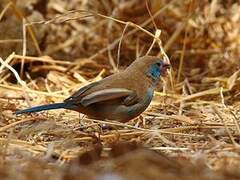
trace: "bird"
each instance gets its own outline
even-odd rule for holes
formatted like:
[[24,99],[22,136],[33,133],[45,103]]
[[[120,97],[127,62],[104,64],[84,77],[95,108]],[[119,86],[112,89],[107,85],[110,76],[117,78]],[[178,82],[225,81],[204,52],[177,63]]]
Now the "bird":
[[37,106],[14,112],[17,115],[25,113],[31,113],[45,110],[58,109],[62,108],[76,111],[84,114],[92,118],[103,120],[112,120],[122,122],[126,122],[138,116],[148,107],[152,100],[155,89],[160,79],[161,75],[165,75],[171,64],[166,59],[155,56],[147,56],[147,55],[138,58],[134,61],[124,70],[106,77],[99,81],[91,83],[81,88],[68,98],[63,101],[63,102]]

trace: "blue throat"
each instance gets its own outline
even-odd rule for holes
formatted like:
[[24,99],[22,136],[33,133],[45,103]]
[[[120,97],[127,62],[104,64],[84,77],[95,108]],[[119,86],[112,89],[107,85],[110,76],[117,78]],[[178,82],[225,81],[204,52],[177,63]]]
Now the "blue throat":
[[150,66],[148,70],[147,75],[151,77],[154,82],[159,80],[160,78],[161,72],[159,66],[157,64],[154,64],[150,65]]

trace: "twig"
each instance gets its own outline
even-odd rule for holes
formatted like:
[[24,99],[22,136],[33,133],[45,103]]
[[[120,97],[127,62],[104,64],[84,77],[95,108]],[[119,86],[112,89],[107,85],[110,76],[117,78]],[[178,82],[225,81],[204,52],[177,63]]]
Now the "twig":
[[[31,25],[29,26],[27,26],[27,31],[29,32],[31,40],[32,40],[33,44],[34,45],[36,50],[38,54],[39,55],[43,54],[42,53],[39,46],[36,38],[35,35],[33,28],[33,26]],[[12,3],[11,4],[11,5],[16,16],[17,17],[21,20],[25,18],[21,11],[18,9],[13,0],[7,0]]]
[[125,26],[121,36],[120,39],[118,46],[117,55],[117,63],[116,68],[118,69],[119,68],[120,58],[120,53],[122,41],[125,33],[127,29],[130,24],[131,23],[127,23]]
[[102,124],[106,124],[118,126],[123,127],[125,127],[138,130],[145,132],[152,133],[160,133],[164,134],[179,135],[195,137],[204,137],[200,135],[190,135],[189,133],[189,135],[178,133],[177,134],[174,128],[164,129],[160,129],[156,130],[146,129],[138,127],[132,126],[127,124],[111,121],[112,122],[106,121],[97,120],[93,119],[88,119],[88,118],[85,120],[91,120],[89,121],[96,122]]
[[234,112],[230,109],[229,110],[230,112],[234,118],[234,122],[236,127],[237,127],[238,134],[240,135],[240,127],[238,119]]
[[9,2],[4,8],[0,14],[0,20],[1,22],[2,18],[6,12],[12,4],[12,2]]
[[161,150],[168,151],[166,150],[175,151],[182,151],[191,150],[189,148],[185,148],[175,147],[153,147],[149,149],[156,150]]
[[[180,99],[176,101],[176,103],[180,103],[181,101],[185,101],[189,100],[203,96],[210,95],[219,94],[220,90],[220,88],[212,88],[214,89],[209,89],[204,91],[198,92],[194,94],[192,94],[188,96],[181,98]],[[228,91],[227,89],[223,89],[223,92],[227,92]]]
[[[67,96],[55,94],[56,93],[51,93],[40,91],[33,90],[29,89],[26,89],[26,92],[31,93],[37,94],[40,95],[48,96],[52,97],[65,98],[63,99],[67,98]],[[6,85],[0,84],[0,87],[4,88],[18,91],[22,91],[22,88],[17,87],[13,86]]]
[[13,53],[5,60],[7,61],[3,61],[3,60],[0,56],[0,63],[4,66],[8,68],[14,75],[19,83],[21,84],[23,88],[28,89],[29,89],[24,81],[22,81],[19,75],[15,69],[10,66],[7,62],[10,62],[14,57],[14,53]]
[[20,73],[20,77],[23,78],[24,66],[25,59],[26,53],[27,42],[26,37],[26,21],[24,17],[22,20],[22,25],[23,31],[22,29],[23,33],[23,45],[22,56],[23,56],[21,60],[21,66]]
[[234,138],[231,133],[223,118],[220,113],[216,107],[212,106],[213,111],[214,111],[221,121],[223,125],[224,124],[225,129],[229,136],[231,141],[232,141],[233,145],[236,145],[234,146],[239,145],[235,142]]
[[17,125],[27,122],[32,121],[37,121],[48,120],[46,118],[36,117],[32,117],[34,118],[29,118],[18,121],[15,122],[2,127],[0,127],[0,133],[5,131],[16,126]]
[[156,42],[156,39],[159,39],[161,34],[161,30],[157,29],[155,33],[155,37],[157,37],[153,39],[152,43],[149,48],[146,54],[147,56],[149,54],[153,47]]
[[[120,37],[114,41],[108,46],[107,47],[100,50],[95,54],[89,57],[90,59],[94,59],[95,58],[99,55],[105,52],[109,49],[113,49],[118,43],[120,41]],[[155,18],[165,11],[166,10],[174,3],[178,0],[173,0],[170,2],[158,11],[153,15],[153,18]],[[151,21],[152,23],[152,19],[149,19],[147,20],[141,24],[140,23],[140,27],[144,27],[150,23]],[[137,32],[140,29],[133,29],[133,30],[128,32],[125,36],[125,39],[128,35],[129,36]]]
[[[30,62],[38,61],[48,63],[55,64],[70,65],[77,65],[77,63],[67,61],[57,60],[49,59],[46,57],[37,57],[29,56],[25,56],[24,59]],[[20,61],[23,57],[24,56],[15,54],[14,57],[16,59],[20,59]]]

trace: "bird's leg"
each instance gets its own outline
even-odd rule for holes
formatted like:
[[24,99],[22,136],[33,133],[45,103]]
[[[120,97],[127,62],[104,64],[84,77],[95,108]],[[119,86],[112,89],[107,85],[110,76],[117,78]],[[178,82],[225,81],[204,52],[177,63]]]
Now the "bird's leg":
[[139,115],[138,120],[139,118],[141,125],[142,123],[143,128],[146,128],[146,119],[141,115]]
[[79,122],[77,123],[81,124],[81,120],[82,122],[86,116],[86,115],[83,114],[81,118],[81,113],[79,113]]
[[134,125],[136,127],[137,127],[141,126],[143,117],[140,115],[139,116],[133,119]]

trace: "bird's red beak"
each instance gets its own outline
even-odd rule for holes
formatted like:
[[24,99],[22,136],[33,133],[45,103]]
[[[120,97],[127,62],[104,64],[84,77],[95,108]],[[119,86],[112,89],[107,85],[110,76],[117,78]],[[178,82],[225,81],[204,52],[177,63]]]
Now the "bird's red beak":
[[169,59],[167,58],[163,58],[163,64],[162,71],[161,71],[164,76],[169,68],[170,69],[171,64],[170,63]]

